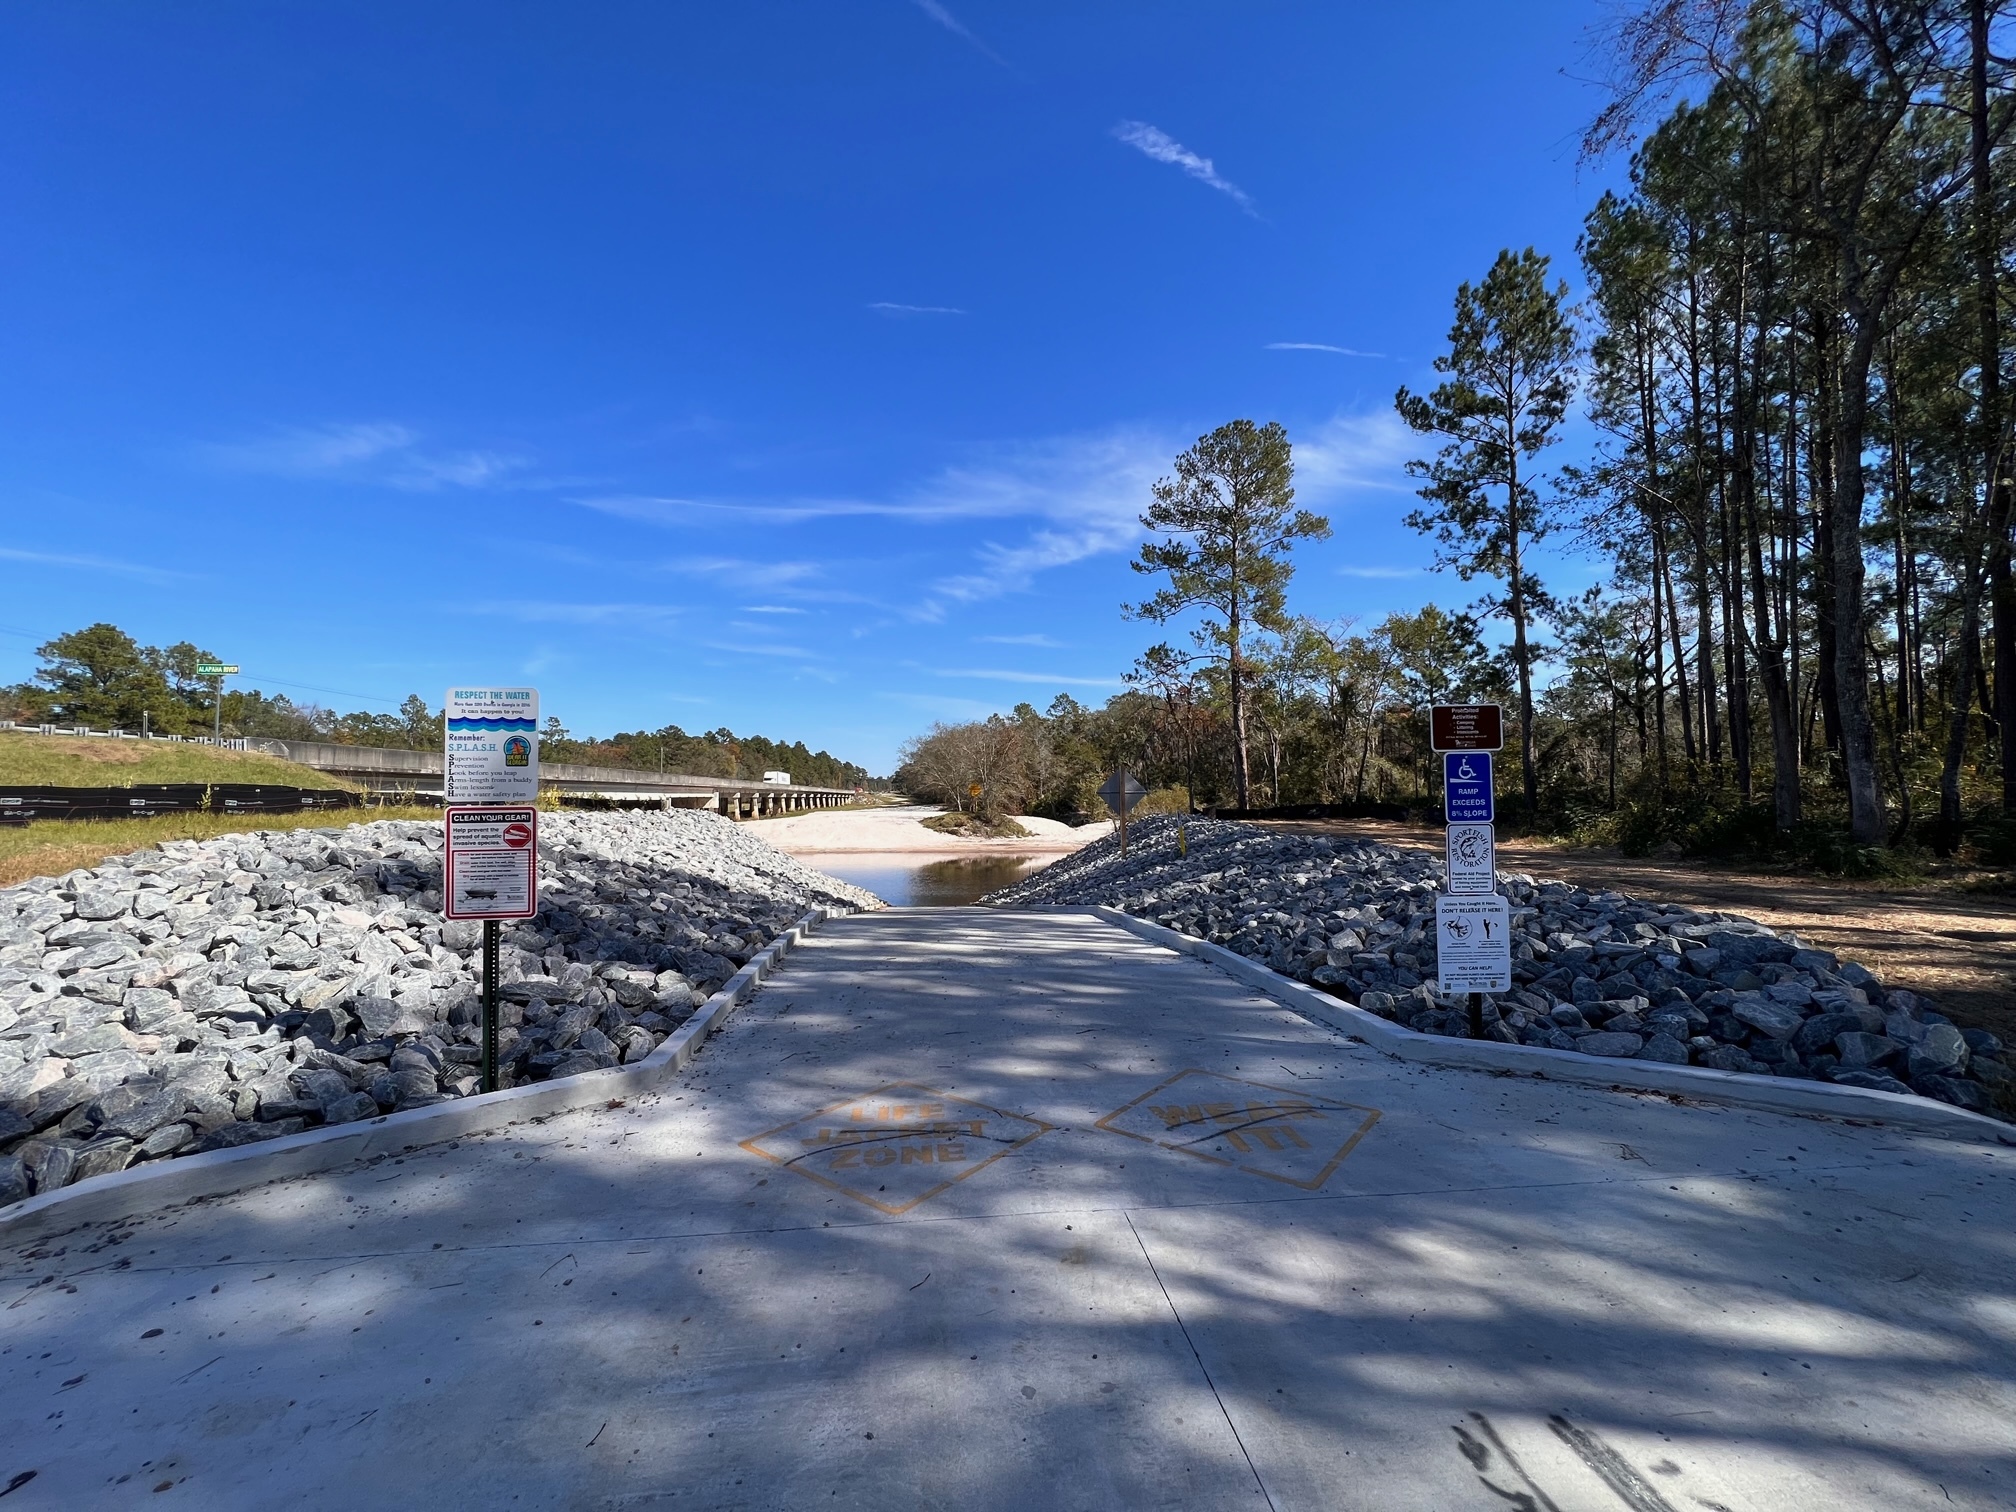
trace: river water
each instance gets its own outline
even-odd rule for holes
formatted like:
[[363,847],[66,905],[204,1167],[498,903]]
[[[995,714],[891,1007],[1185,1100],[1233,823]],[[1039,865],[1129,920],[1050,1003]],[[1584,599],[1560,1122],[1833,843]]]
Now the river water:
[[868,889],[893,906],[944,906],[970,904],[988,893],[1011,884],[1059,858],[1055,855],[1018,856],[997,853],[949,857],[941,853],[894,852],[890,853],[814,854],[799,857],[803,864],[850,883]]

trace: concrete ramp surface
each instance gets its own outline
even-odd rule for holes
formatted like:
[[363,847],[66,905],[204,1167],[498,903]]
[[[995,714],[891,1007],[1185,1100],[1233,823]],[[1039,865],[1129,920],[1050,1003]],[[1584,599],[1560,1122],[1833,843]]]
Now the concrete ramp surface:
[[1084,915],[946,908],[849,917],[818,932],[660,1095],[0,1252],[0,1488],[0,1509],[194,1505],[209,1508],[1312,1508],[1778,1512],[2016,1506],[2016,1150],[1391,1061],[1213,971]]

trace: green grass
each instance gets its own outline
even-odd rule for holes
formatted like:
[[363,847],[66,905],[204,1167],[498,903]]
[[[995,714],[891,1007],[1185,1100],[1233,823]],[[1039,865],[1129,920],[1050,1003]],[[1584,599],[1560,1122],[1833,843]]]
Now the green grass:
[[325,773],[266,754],[163,741],[51,736],[0,731],[0,786],[54,786],[99,787],[201,782],[265,783],[316,788],[346,788],[350,786]]
[[60,876],[75,869],[93,867],[108,857],[134,852],[171,840],[211,838],[227,834],[332,827],[383,819],[425,819],[440,822],[439,808],[389,807],[263,815],[177,814],[109,821],[46,821],[19,828],[0,828],[0,886],[10,886],[35,876]]

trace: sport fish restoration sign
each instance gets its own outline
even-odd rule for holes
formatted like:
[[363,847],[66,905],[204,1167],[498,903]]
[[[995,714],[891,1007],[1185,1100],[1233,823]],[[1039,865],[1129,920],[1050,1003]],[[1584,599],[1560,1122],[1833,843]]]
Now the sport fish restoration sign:
[[538,796],[538,691],[531,688],[453,687],[447,691],[445,702],[444,801],[451,804],[530,804]]
[[455,920],[498,920],[531,918],[537,914],[537,811],[531,807],[484,807],[451,807],[445,810],[444,915]]

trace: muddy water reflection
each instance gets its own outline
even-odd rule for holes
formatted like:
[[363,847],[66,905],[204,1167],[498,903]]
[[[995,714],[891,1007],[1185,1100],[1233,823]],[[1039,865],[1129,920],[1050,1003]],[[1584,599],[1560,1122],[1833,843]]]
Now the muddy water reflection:
[[944,906],[969,904],[988,893],[1008,885],[1059,858],[1054,855],[1015,855],[992,853],[948,857],[942,853],[865,853],[857,854],[811,854],[800,858],[806,865],[869,890],[893,906]]

